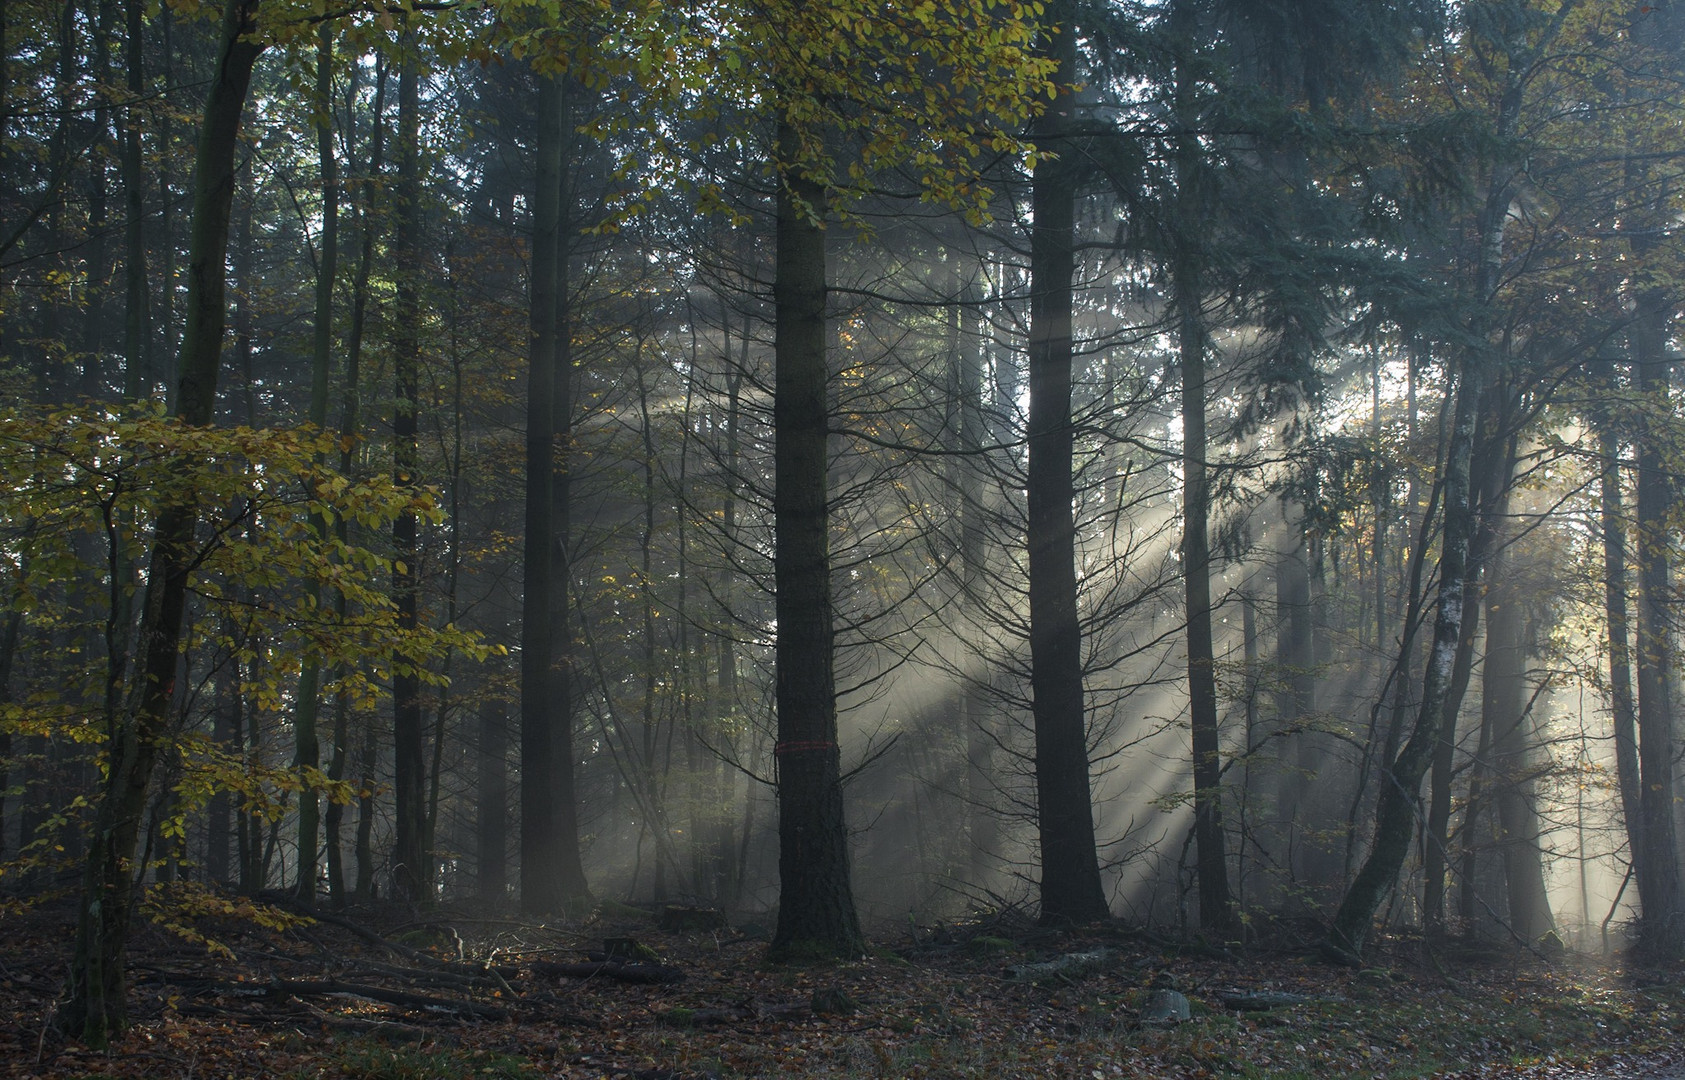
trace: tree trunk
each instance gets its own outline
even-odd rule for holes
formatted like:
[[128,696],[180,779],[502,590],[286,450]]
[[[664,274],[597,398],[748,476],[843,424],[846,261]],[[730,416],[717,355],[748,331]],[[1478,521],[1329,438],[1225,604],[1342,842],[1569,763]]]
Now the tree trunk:
[[1640,947],[1655,958],[1676,958],[1685,952],[1685,900],[1682,896],[1674,807],[1673,629],[1669,621],[1672,532],[1668,523],[1673,497],[1669,450],[1662,442],[1670,377],[1665,351],[1669,306],[1659,290],[1642,295],[1630,336],[1645,417],[1639,425],[1636,492],[1638,608],[1636,650],[1641,833],[1633,839],[1643,844],[1638,881],[1641,904]]
[[[1507,490],[1491,507],[1494,537],[1486,595],[1486,641],[1482,685],[1482,711],[1493,732],[1493,766],[1498,784],[1497,805],[1511,930],[1525,942],[1536,942],[1554,927],[1543,871],[1536,797],[1536,724],[1526,685],[1526,659],[1530,648],[1527,588],[1513,571],[1513,552],[1507,548],[1516,531],[1507,522],[1511,499]],[[1506,480],[1513,471],[1514,454],[1510,452]]]
[[780,123],[777,148],[788,169],[777,193],[774,378],[776,687],[780,897],[778,921],[770,956],[786,960],[810,956],[857,957],[865,948],[852,893],[840,769],[833,661],[833,633],[829,546],[827,268],[824,227],[825,191],[801,171],[799,137],[787,123]]
[[1416,719],[1408,742],[1396,757],[1384,762],[1373,846],[1341,903],[1330,930],[1330,945],[1342,957],[1360,957],[1376,910],[1395,883],[1413,837],[1419,787],[1446,721],[1444,714],[1462,627],[1465,577],[1472,521],[1469,493],[1469,469],[1478,405],[1482,346],[1476,344],[1467,356],[1458,384],[1454,424],[1444,469],[1445,508],[1435,626]]
[[[1396,881],[1410,846],[1418,810],[1420,785],[1450,718],[1445,714],[1452,697],[1456,657],[1464,623],[1465,593],[1475,514],[1471,490],[1471,472],[1487,359],[1483,317],[1478,317],[1457,380],[1452,427],[1443,465],[1443,518],[1435,621],[1416,719],[1407,742],[1399,753],[1383,763],[1373,843],[1369,855],[1349,886],[1330,928],[1329,951],[1347,961],[1361,956],[1376,911]],[[1494,183],[1482,213],[1481,258],[1475,292],[1481,305],[1489,304],[1498,282],[1506,217],[1509,204],[1507,185]]]
[[525,575],[522,608],[521,724],[521,905],[530,914],[555,914],[587,894],[579,852],[573,789],[571,678],[567,658],[567,464],[557,461],[558,443],[565,445],[570,410],[571,355],[564,331],[566,302],[563,185],[562,174],[566,102],[562,75],[545,79],[541,87],[534,210],[526,448],[526,496]]
[[[133,700],[108,733],[108,767],[87,852],[68,993],[59,1024],[98,1048],[126,1026],[124,956],[136,874],[137,839],[154,768],[171,735],[171,721],[198,509],[192,505],[165,505],[155,523],[142,623],[141,657]],[[216,70],[208,92],[197,148],[186,327],[181,345],[175,415],[185,424],[204,427],[212,420],[225,319],[226,260],[238,133],[253,67],[263,47],[255,37],[258,0],[226,0]]]
[[146,266],[145,225],[145,174],[139,101],[145,90],[144,57],[144,0],[124,0],[126,87],[131,100],[124,112],[119,164],[125,199],[125,364],[123,396],[133,401],[150,392],[151,385],[150,342],[152,328]]
[[1282,744],[1271,833],[1282,849],[1276,856],[1294,882],[1299,881],[1307,868],[1300,861],[1304,847],[1300,833],[1306,821],[1302,811],[1315,753],[1308,728],[1315,708],[1314,623],[1302,504],[1295,521],[1295,500],[1282,498],[1284,546],[1276,558],[1275,588],[1277,617],[1276,662],[1278,687],[1274,694],[1278,730],[1288,734]]
[[[954,460],[959,536],[961,594],[968,609],[964,625],[974,628],[977,619],[988,617],[978,593],[986,574],[983,446],[985,437],[983,350],[974,312],[968,320],[966,305],[976,305],[976,286],[962,286],[957,269],[952,277],[956,293],[951,313],[953,389],[959,447],[964,455]],[[999,869],[1001,839],[997,795],[995,710],[987,689],[988,670],[973,671],[961,687],[960,711],[966,758],[966,790],[970,885],[984,887]],[[958,252],[951,252],[949,258],[957,260]]]
[[1075,80],[1075,37],[1070,5],[1062,0],[1049,8],[1041,50],[1058,65],[1053,78],[1064,96],[1037,120],[1034,140],[1052,155],[1040,157],[1032,174],[1031,307],[1028,341],[1027,522],[1032,710],[1034,721],[1036,799],[1041,861],[1041,919],[1049,923],[1088,923],[1109,915],[1099,871],[1091,802],[1081,636],[1076,584],[1072,425],[1073,297],[1076,176],[1068,134],[1069,89]]
[[[343,406],[338,427],[342,441],[340,468],[342,475],[353,475],[355,441],[360,431],[360,379],[362,346],[366,332],[370,281],[375,253],[375,203],[384,162],[384,109],[388,69],[377,55],[375,59],[375,87],[364,198],[357,205],[359,257],[352,283],[350,322],[346,341]],[[352,711],[349,695],[342,690],[336,698],[333,751],[328,774],[334,781],[344,780],[350,758],[359,757],[361,790],[372,789],[372,754],[353,754],[350,743]],[[327,809],[323,821],[329,891],[335,905],[342,908],[350,898],[345,877],[341,836],[345,807],[333,802]],[[360,797],[356,850],[356,895],[365,899],[372,884],[372,857],[368,854],[369,838],[364,824],[369,818],[368,795]],[[355,95],[357,66],[353,66],[351,84],[347,92],[346,145],[355,147]],[[349,542],[350,524],[342,514],[334,525],[339,543]],[[348,613],[348,601],[343,592],[335,592],[335,611],[342,620]],[[365,743],[374,726],[371,718],[363,718]]]
[[1627,542],[1622,490],[1620,449],[1612,417],[1604,417],[1599,434],[1602,467],[1600,473],[1600,518],[1604,564],[1604,591],[1613,737],[1619,795],[1635,874],[1642,879],[1646,870],[1641,861],[1647,849],[1642,838],[1643,814],[1632,667],[1627,571]]
[[[103,399],[106,395],[103,361],[105,350],[105,295],[109,286],[111,267],[107,252],[109,198],[107,162],[109,158],[110,107],[108,95],[102,91],[94,99],[91,145],[86,150],[86,232],[80,257],[85,272],[81,316],[83,331],[82,364],[82,394],[89,399]],[[89,5],[94,54],[92,75],[101,87],[113,86],[110,58],[114,6],[110,0],[99,0]]]
[[[1223,935],[1232,932],[1235,921],[1228,885],[1221,805],[1222,770],[1212,620],[1208,526],[1210,506],[1205,409],[1206,377],[1206,331],[1201,307],[1203,299],[1197,253],[1186,238],[1172,268],[1178,320],[1181,386],[1183,501],[1182,563],[1187,627],[1187,672],[1193,765],[1196,868],[1201,928]],[[1181,184],[1195,186],[1198,166],[1191,151],[1179,154]],[[1178,196],[1186,211],[1193,206],[1195,195],[1188,191]],[[1183,214],[1183,228],[1191,226],[1191,215]]]
[[[1489,366],[1491,307],[1502,280],[1505,231],[1512,199],[1513,166],[1495,166],[1477,220],[1479,241],[1472,292],[1473,314],[1469,322],[1456,385],[1453,420],[1442,472],[1443,514],[1435,620],[1415,724],[1402,750],[1383,764],[1373,844],[1364,864],[1350,885],[1331,925],[1328,952],[1347,961],[1360,958],[1375,913],[1396,882],[1414,835],[1421,784],[1448,723],[1447,706],[1455,707],[1453,677],[1465,612],[1465,594],[1476,514],[1471,479],[1483,395]],[[1513,136],[1518,120],[1522,94],[1513,72],[1493,125],[1501,137]]]
[[507,896],[507,822],[508,810],[507,769],[507,708],[501,690],[483,686],[478,717],[478,788],[476,802],[476,882],[479,899],[484,903],[501,906]]
[[[396,271],[392,349],[395,392],[393,427],[393,477],[399,488],[419,489],[419,450],[418,446],[421,186],[419,151],[419,41],[412,27],[406,25],[399,79],[397,200],[392,258]],[[415,902],[430,901],[432,884],[431,859],[425,845],[425,753],[421,684],[412,664],[402,656],[394,658],[393,707],[395,846],[393,854],[394,897]],[[405,511],[393,523],[394,566],[392,588],[400,634],[413,633],[419,624],[419,525],[416,513]]]
[[[315,296],[309,422],[320,430],[326,427],[333,340],[333,298],[338,256],[338,191],[337,158],[333,142],[332,93],[333,36],[326,21],[319,29],[316,68],[315,124],[323,204]],[[305,659],[299,678],[294,715],[294,768],[300,773],[296,894],[308,904],[314,904],[319,851],[320,799],[311,773],[320,767],[320,749],[317,731],[320,706],[321,659],[313,654]],[[328,539],[329,525],[320,514],[310,516],[311,531],[322,540]],[[319,589],[312,587],[314,598],[319,599]]]
[[[1210,589],[1210,552],[1208,534],[1210,507],[1205,408],[1207,331],[1204,317],[1203,224],[1211,198],[1202,145],[1187,133],[1174,142],[1175,183],[1173,236],[1169,253],[1172,300],[1177,326],[1181,392],[1183,499],[1182,570],[1186,619],[1187,674],[1194,796],[1194,829],[1200,926],[1223,936],[1234,930],[1234,914],[1228,886],[1221,806],[1222,769]],[[1189,72],[1189,57],[1178,57],[1174,79],[1174,107],[1182,130],[1197,130],[1200,123],[1190,102],[1196,76]],[[1189,4],[1177,4],[1168,15],[1181,49],[1192,49],[1194,12]]]

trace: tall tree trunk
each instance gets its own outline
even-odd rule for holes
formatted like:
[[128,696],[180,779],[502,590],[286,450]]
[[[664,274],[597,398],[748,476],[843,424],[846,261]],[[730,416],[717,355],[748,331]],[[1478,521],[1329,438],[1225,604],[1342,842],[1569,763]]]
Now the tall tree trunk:
[[1636,492],[1638,609],[1636,645],[1641,831],[1634,839],[1643,844],[1638,882],[1641,903],[1640,946],[1649,956],[1675,958],[1685,952],[1685,904],[1680,876],[1680,855],[1676,841],[1674,760],[1676,743],[1673,712],[1674,650],[1670,617],[1672,532],[1668,523],[1673,497],[1669,450],[1663,442],[1670,376],[1665,349],[1670,304],[1659,289],[1642,294],[1629,336],[1645,414],[1639,425]]
[[1642,838],[1643,817],[1636,710],[1632,680],[1632,653],[1628,602],[1627,541],[1622,489],[1620,448],[1612,417],[1605,417],[1600,425],[1599,440],[1602,462],[1600,473],[1600,518],[1604,564],[1603,578],[1613,735],[1619,798],[1635,872],[1642,878],[1645,869],[1641,864],[1646,848]]
[[[1492,306],[1502,281],[1506,230],[1517,167],[1506,161],[1493,165],[1476,224],[1478,241],[1472,286],[1472,315],[1468,322],[1455,391],[1453,418],[1442,470],[1443,514],[1435,620],[1415,723],[1403,748],[1383,763],[1373,842],[1364,864],[1350,884],[1330,928],[1328,952],[1348,961],[1360,957],[1376,911],[1397,881],[1415,831],[1421,784],[1461,696],[1454,692],[1455,663],[1466,611],[1465,596],[1476,515],[1472,475],[1483,397],[1490,367]],[[1510,139],[1517,129],[1523,97],[1522,74],[1529,66],[1514,56],[1493,126],[1499,138]],[[1564,8],[1550,34],[1558,30]]]
[[[68,991],[60,1023],[95,1047],[126,1026],[124,956],[136,874],[137,839],[155,766],[170,737],[173,701],[199,507],[166,503],[155,524],[142,619],[141,656],[133,701],[108,733],[108,766],[88,847]],[[252,71],[263,47],[256,37],[257,0],[226,0],[216,70],[208,92],[197,146],[187,321],[180,352],[176,414],[185,425],[204,426],[212,422],[225,319],[226,262],[237,138]]]
[[[1177,138],[1174,153],[1176,180],[1174,236],[1170,272],[1178,336],[1182,424],[1183,528],[1181,547],[1186,622],[1187,674],[1194,791],[1194,826],[1197,887],[1202,928],[1225,935],[1234,928],[1234,917],[1227,879],[1224,831],[1222,821],[1220,739],[1210,588],[1210,552],[1208,534],[1210,507],[1205,407],[1207,331],[1204,316],[1203,221],[1210,199],[1202,145],[1191,134]],[[1183,129],[1196,131],[1199,123],[1191,103],[1196,77],[1189,70],[1189,57],[1178,60],[1174,89],[1175,107]],[[1194,12],[1189,4],[1174,5],[1169,17],[1182,49],[1192,51]]]
[[778,921],[770,955],[789,959],[811,954],[851,957],[863,952],[864,942],[852,893],[841,781],[835,692],[829,526],[827,258],[823,223],[827,208],[824,189],[801,172],[799,135],[785,122],[778,131],[779,156],[789,167],[778,193],[776,210],[774,396],[776,686],[780,896]]
[[1061,0],[1050,7],[1040,50],[1057,65],[1053,78],[1062,95],[1035,123],[1034,142],[1049,153],[1039,158],[1032,175],[1030,323],[1028,336],[1027,523],[1032,708],[1034,724],[1036,801],[1041,861],[1041,919],[1049,923],[1088,923],[1109,915],[1099,870],[1091,801],[1081,635],[1076,584],[1072,421],[1073,299],[1076,175],[1069,135],[1070,88],[1075,81],[1075,33],[1071,4]]
[[566,103],[564,76],[545,78],[540,90],[536,185],[534,200],[526,450],[526,497],[525,574],[522,608],[521,721],[521,905],[531,914],[554,913],[585,898],[587,890],[579,853],[573,779],[571,674],[567,654],[567,462],[557,460],[558,443],[563,454],[571,409],[571,350],[566,338],[566,260],[563,168]]
[[81,316],[83,331],[82,394],[89,399],[106,398],[104,370],[106,299],[112,269],[107,251],[109,200],[107,159],[111,114],[108,89],[113,83],[110,59],[110,46],[115,9],[112,0],[97,0],[90,4],[94,55],[92,74],[101,88],[94,99],[92,144],[85,155],[87,172],[86,204],[87,230],[81,259],[84,270],[84,291]]
[[[1513,435],[1508,431],[1506,397],[1501,384],[1494,381],[1483,394],[1484,436],[1478,438],[1471,462],[1471,483],[1478,483],[1473,514],[1478,526],[1470,543],[1463,604],[1464,618],[1444,707],[1444,722],[1433,752],[1423,862],[1424,870],[1423,923],[1430,934],[1444,931],[1451,836],[1452,784],[1460,718],[1473,672],[1488,563],[1500,549],[1517,451]],[[1476,819],[1485,808],[1478,797],[1480,783],[1471,778],[1470,793],[1465,803],[1463,829],[1463,897],[1471,897],[1474,886],[1473,870],[1479,845]],[[1487,746],[1492,736],[1491,713],[1483,709],[1479,741]],[[1478,754],[1472,775],[1477,777],[1490,766],[1484,754]],[[1472,931],[1473,921],[1465,917],[1465,927]]]
[[[356,204],[359,256],[352,283],[350,320],[345,347],[343,402],[339,423],[342,450],[339,465],[342,475],[351,475],[355,464],[354,449],[361,425],[361,354],[366,329],[370,279],[374,259],[376,231],[375,218],[377,182],[384,165],[384,110],[388,67],[375,57],[375,88],[363,198]],[[335,906],[344,908],[351,895],[346,883],[341,835],[345,806],[331,801],[322,820],[329,892]],[[345,779],[353,753],[351,742],[352,701],[343,688],[336,696],[329,778],[335,782]],[[359,796],[359,826],[356,838],[357,894],[365,897],[372,879],[372,859],[366,861],[367,841],[362,822],[368,817],[367,795]],[[354,64],[346,98],[346,144],[355,147],[355,108],[358,66]],[[350,541],[350,523],[341,515],[335,523],[336,538],[341,544]],[[349,613],[349,601],[343,592],[335,591],[335,615],[343,620]],[[366,792],[372,788],[372,759],[365,759],[361,789]],[[372,718],[364,718],[366,732],[374,727]]]
[[[729,547],[738,542],[737,521],[741,459],[742,389],[750,342],[750,328],[746,319],[739,340],[739,361],[727,377],[727,411],[725,425],[725,462],[721,517],[722,542]],[[746,866],[733,840],[731,792],[736,788],[734,771],[722,769],[722,784],[715,803],[719,823],[712,842],[719,864],[722,907],[734,907],[741,896]],[[717,717],[730,728],[729,720],[738,713],[737,663],[738,655],[734,634],[728,630],[718,635],[717,692],[720,704]],[[724,612],[734,612],[739,577],[729,563],[723,567],[716,587]],[[752,796],[743,801],[744,828],[740,838],[746,842],[755,800]]]
[[[961,583],[961,593],[967,607],[966,628],[975,627],[978,617],[985,617],[979,592],[986,574],[983,464],[984,428],[984,355],[974,307],[977,302],[975,285],[962,285],[956,265],[953,279],[956,295],[951,311],[953,386],[960,457],[955,459]],[[960,711],[966,758],[967,836],[969,842],[970,884],[983,887],[1000,866],[1000,816],[996,808],[996,787],[994,711],[986,683],[987,670],[972,671],[961,687]],[[957,261],[957,251],[948,256]]]
[[[1361,956],[1376,911],[1397,880],[1414,835],[1420,787],[1449,719],[1456,660],[1465,615],[1465,593],[1475,515],[1471,489],[1471,469],[1490,345],[1485,342],[1485,317],[1477,315],[1457,378],[1452,426],[1443,464],[1443,516],[1435,620],[1416,718],[1407,743],[1383,763],[1373,842],[1365,862],[1349,886],[1330,928],[1329,952],[1347,961]],[[1474,292],[1482,308],[1489,304],[1498,284],[1509,199],[1509,184],[1494,181],[1482,212],[1480,260]]]
[[[412,27],[406,25],[399,81],[397,200],[392,259],[397,268],[392,349],[395,392],[393,427],[393,476],[399,488],[419,489],[418,409],[419,405],[420,229],[422,222],[419,132],[419,40]],[[423,706],[420,681],[407,659],[396,656],[393,684],[394,795],[395,807],[394,891],[397,898],[415,902],[430,901],[432,884],[431,857],[425,845],[425,768]],[[419,616],[419,525],[416,513],[405,511],[393,524],[394,568],[392,586],[400,634],[416,630]]]
[[508,838],[507,729],[507,704],[501,687],[484,686],[478,710],[476,826],[476,887],[481,902],[500,906],[506,901],[508,880],[507,850]]
[[125,199],[125,364],[123,396],[134,401],[149,392],[151,383],[150,343],[152,326],[146,261],[145,190],[141,115],[139,102],[145,90],[144,45],[144,0],[124,0],[125,30],[125,77],[130,101],[123,112],[120,169]]
[[[1493,767],[1498,783],[1496,797],[1511,930],[1524,941],[1535,942],[1554,928],[1544,877],[1536,796],[1536,723],[1526,685],[1526,659],[1530,649],[1527,589],[1513,569],[1514,552],[1508,547],[1516,532],[1508,520],[1512,498],[1507,489],[1491,506],[1494,538],[1487,577],[1485,655],[1482,684],[1482,712],[1493,733]],[[1513,473],[1515,454],[1509,452],[1504,487]]]
[[[1196,865],[1201,927],[1217,933],[1230,933],[1235,921],[1228,885],[1221,801],[1220,737],[1213,638],[1208,523],[1210,507],[1205,410],[1206,376],[1206,329],[1202,311],[1203,295],[1198,252],[1186,238],[1172,266],[1179,333],[1182,432],[1183,502],[1182,562],[1186,616],[1187,671],[1193,764]],[[1197,187],[1197,150],[1185,150],[1178,154],[1180,183],[1186,187]],[[1198,195],[1189,190],[1178,197],[1185,212],[1193,209]],[[1191,226],[1191,214],[1183,213],[1183,227]]]
[[1445,508],[1435,626],[1417,716],[1409,739],[1397,756],[1383,763],[1374,839],[1369,855],[1345,894],[1330,931],[1331,948],[1343,957],[1360,957],[1375,913],[1395,883],[1413,836],[1419,789],[1446,720],[1444,713],[1462,627],[1465,577],[1472,521],[1469,493],[1469,469],[1478,404],[1481,344],[1471,348],[1458,382],[1455,418],[1444,470]]
[[[334,53],[331,25],[325,22],[318,30],[315,95],[317,150],[323,198],[315,296],[309,422],[320,430],[326,427],[333,344],[333,299],[338,257],[338,166],[333,140],[332,76]],[[297,827],[297,895],[307,903],[314,903],[319,852],[320,799],[312,773],[320,766],[320,748],[317,729],[320,706],[321,657],[310,655],[301,668],[294,713],[294,767],[300,775],[299,804]],[[310,516],[311,531],[324,542],[329,536],[329,524],[320,514]],[[313,597],[319,599],[319,589],[312,587]]]
[[1315,707],[1314,624],[1303,507],[1284,495],[1282,502],[1284,544],[1276,559],[1275,585],[1277,620],[1276,648],[1277,688],[1274,695],[1278,731],[1291,734],[1282,747],[1271,832],[1282,849],[1276,856],[1296,883],[1308,868],[1299,862],[1305,854],[1300,831],[1306,820],[1301,811],[1314,764],[1311,760],[1315,753],[1309,728]]

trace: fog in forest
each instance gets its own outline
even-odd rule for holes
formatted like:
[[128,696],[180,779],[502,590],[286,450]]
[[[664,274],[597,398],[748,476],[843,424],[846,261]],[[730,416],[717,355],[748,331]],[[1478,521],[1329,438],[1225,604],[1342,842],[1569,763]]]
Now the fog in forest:
[[1673,5],[1140,3],[837,8],[617,5],[557,21],[510,4],[315,15],[280,0],[219,5],[9,3],[4,24],[0,470],[0,887],[17,899],[79,895],[81,949],[121,948],[129,905],[276,892],[334,908],[383,900],[581,915],[602,904],[717,908],[787,948],[832,951],[1004,912],[1063,926],[1107,917],[1172,937],[1311,943],[1356,960],[1371,933],[1464,934],[1530,950],[1685,949],[1676,785],[1680,415],[1679,11]]

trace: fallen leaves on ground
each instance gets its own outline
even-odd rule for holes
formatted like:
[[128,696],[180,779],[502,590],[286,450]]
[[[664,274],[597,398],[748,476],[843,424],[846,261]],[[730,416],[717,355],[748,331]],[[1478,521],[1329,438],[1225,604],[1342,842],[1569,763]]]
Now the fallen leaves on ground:
[[[65,961],[69,909],[50,906],[6,918],[0,962],[0,1075],[45,1080],[152,1077],[314,1080],[596,1080],[694,1080],[760,1077],[992,1078],[1349,1077],[1642,1077],[1685,1068],[1685,973],[1529,953],[1461,955],[1453,945],[1425,953],[1419,942],[1389,941],[1362,972],[1321,964],[1307,948],[1211,950],[1113,928],[1054,935],[1007,915],[962,926],[923,928],[854,962],[814,967],[769,967],[760,937],[727,929],[669,933],[617,906],[614,918],[540,924],[447,909],[418,915],[389,909],[354,912],[284,931],[233,923],[202,928],[234,953],[235,962],[193,950],[156,928],[140,931],[130,953],[132,1029],[105,1055],[55,1038],[49,1030]],[[1167,1028],[1137,1024],[1136,1010],[1148,988],[1172,988],[1191,1000],[1193,1019]],[[1104,949],[1104,962],[1037,983],[1012,977],[1016,965]],[[1223,1001],[1292,1002],[1236,1011]],[[629,941],[636,956],[604,947]]]

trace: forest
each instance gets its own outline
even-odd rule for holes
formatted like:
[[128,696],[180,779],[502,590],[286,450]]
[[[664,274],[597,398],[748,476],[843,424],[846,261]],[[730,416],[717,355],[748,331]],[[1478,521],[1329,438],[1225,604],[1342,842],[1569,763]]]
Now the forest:
[[536,921],[662,909],[764,927],[769,961],[864,957],[876,941],[1006,915],[1056,931],[1107,926],[1217,952],[1285,943],[1356,972],[1391,941],[1482,943],[1520,955],[1685,959],[1678,662],[1685,386],[1674,386],[1685,300],[1685,7],[1673,0],[842,0],[6,0],[0,22],[0,922],[61,913],[55,1031],[98,1048],[130,1028],[130,941],[160,926],[200,952],[237,924],[283,927],[300,913],[469,910]]

